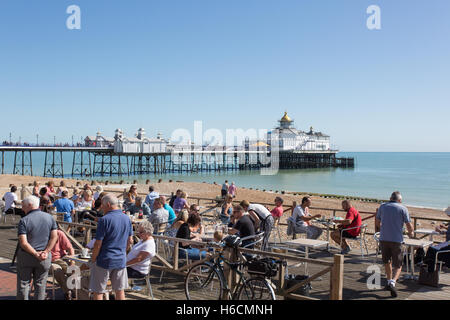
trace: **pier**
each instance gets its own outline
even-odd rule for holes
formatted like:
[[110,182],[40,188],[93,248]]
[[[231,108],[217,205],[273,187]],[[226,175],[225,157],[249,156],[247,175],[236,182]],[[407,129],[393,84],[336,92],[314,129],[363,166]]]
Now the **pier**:
[[[33,167],[33,155],[38,152],[45,154],[42,176],[55,178],[62,177],[124,176],[145,174],[176,173],[211,172],[243,170],[252,170],[270,167],[278,169],[331,168],[341,167],[346,168],[354,168],[354,158],[336,158],[336,150],[320,151],[310,151],[280,152],[276,155],[270,153],[270,149],[266,150],[251,150],[237,147],[233,148],[217,147],[213,150],[208,150],[203,147],[191,147],[182,150],[168,149],[163,152],[132,153],[116,152],[113,147],[55,146],[0,146],[1,160],[0,174],[10,173],[21,175],[41,175]],[[6,172],[6,156],[7,152],[13,154],[13,164],[11,172]],[[73,153],[71,164],[66,163],[62,154]]]

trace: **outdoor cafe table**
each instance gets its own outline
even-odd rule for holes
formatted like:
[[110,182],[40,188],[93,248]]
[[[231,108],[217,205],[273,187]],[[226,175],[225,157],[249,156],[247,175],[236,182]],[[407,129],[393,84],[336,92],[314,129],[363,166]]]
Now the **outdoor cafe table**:
[[146,220],[149,220],[147,219],[143,219],[145,218],[141,219],[132,219],[132,224],[138,224]]
[[65,260],[69,260],[84,264],[88,264],[90,260],[90,258],[85,258],[81,257],[81,254],[78,254],[74,255],[66,255],[61,259]]
[[[415,239],[405,238],[403,244],[404,245],[406,246],[407,254],[410,255],[411,267],[411,274],[409,275],[405,275],[404,278],[407,279],[415,279],[414,272],[414,248],[425,248],[433,244],[433,241]],[[406,260],[407,268],[407,272],[409,272],[409,263],[407,258]]]
[[75,209],[74,221],[75,223],[79,223],[79,215],[83,212],[87,210],[91,210],[91,208],[89,207],[75,206],[74,211]]
[[[297,247],[301,246],[305,247],[305,258],[309,258],[309,248],[313,249],[317,249],[321,247],[327,246],[330,243],[327,241],[310,239],[306,239],[300,238],[299,239],[291,240],[283,243],[286,245],[290,247]],[[308,274],[307,265],[306,261],[305,264],[305,274]]]
[[203,242],[210,242],[214,241],[214,232],[205,232],[205,233],[201,235],[201,238]]
[[337,217],[333,218],[329,218],[317,219],[311,220],[314,222],[319,223],[325,226],[326,226],[327,236],[327,243],[328,241],[327,247],[327,251],[331,250],[330,249],[329,240],[330,242],[330,230],[333,229],[333,231],[337,223],[334,221],[339,220],[335,218]]
[[429,235],[429,240],[432,241],[433,241],[433,235],[439,235],[439,232],[436,231],[431,229],[418,229],[414,231],[417,234],[422,234]]

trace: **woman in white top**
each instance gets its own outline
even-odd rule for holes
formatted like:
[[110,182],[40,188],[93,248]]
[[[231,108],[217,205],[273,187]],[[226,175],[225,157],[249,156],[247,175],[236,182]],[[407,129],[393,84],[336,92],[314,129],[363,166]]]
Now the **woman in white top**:
[[84,192],[83,190],[83,195],[81,201],[77,204],[81,207],[88,209],[88,210],[94,207],[94,202],[92,198],[92,192],[89,190],[85,190]]
[[153,225],[148,221],[144,221],[139,224],[137,230],[137,234],[141,241],[134,245],[130,251],[127,256],[127,262],[126,262],[128,278],[144,278],[148,274],[152,258],[155,256],[155,242],[152,236],[153,232]]

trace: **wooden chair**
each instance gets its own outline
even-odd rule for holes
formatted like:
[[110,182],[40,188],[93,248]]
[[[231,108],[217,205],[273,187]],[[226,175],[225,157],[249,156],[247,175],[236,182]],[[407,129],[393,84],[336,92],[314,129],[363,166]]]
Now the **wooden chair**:
[[[164,252],[166,256],[167,261],[171,261],[173,262],[175,261],[174,256],[175,258],[175,254],[178,255],[178,261],[185,261],[187,265],[188,264],[190,263],[188,252],[186,249],[179,247],[179,251],[184,251],[185,257],[186,258],[181,258],[179,257],[179,252],[175,252],[175,248],[174,241],[169,240],[165,240],[162,242],[164,246]],[[165,271],[161,270],[160,278],[159,282],[161,283],[164,272]]]
[[[144,278],[146,283],[147,291],[148,296],[152,298],[153,301],[154,299],[154,298],[153,294],[150,279],[150,275],[151,267],[152,265],[150,260],[150,264],[148,272]],[[130,279],[132,284],[133,284],[133,280],[140,279],[138,278],[129,278],[129,281]]]
[[264,232],[260,232],[254,235],[241,238],[241,241],[249,240],[250,239],[254,240],[254,241],[244,246],[241,247],[246,248],[248,248],[252,246],[254,247],[257,246],[261,244],[264,238]]

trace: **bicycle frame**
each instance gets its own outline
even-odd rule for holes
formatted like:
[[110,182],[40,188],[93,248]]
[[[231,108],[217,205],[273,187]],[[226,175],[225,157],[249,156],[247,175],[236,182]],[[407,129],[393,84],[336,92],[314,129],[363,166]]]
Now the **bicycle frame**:
[[[229,268],[237,273],[239,277],[239,282],[234,288],[232,293],[229,287],[227,281],[224,281],[224,290],[226,290],[229,299],[234,300],[241,286],[243,286],[246,280],[245,274],[238,269],[240,266],[244,266],[246,262],[240,262],[232,263],[226,258],[222,255],[222,251],[220,251],[217,257],[215,257],[213,266],[217,271],[221,273],[221,275],[225,280],[225,275],[223,267],[221,262],[225,263]],[[240,252],[238,253],[242,256]]]

